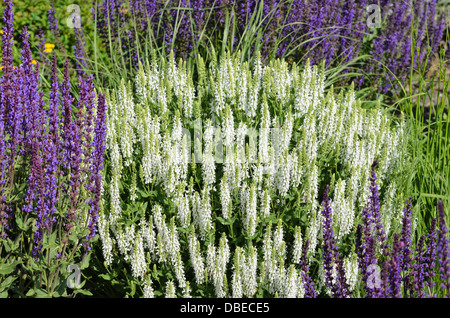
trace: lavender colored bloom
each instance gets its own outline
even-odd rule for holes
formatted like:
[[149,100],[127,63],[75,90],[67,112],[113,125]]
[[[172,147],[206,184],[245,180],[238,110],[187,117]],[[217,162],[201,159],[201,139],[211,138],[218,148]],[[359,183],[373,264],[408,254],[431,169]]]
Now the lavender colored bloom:
[[309,238],[303,246],[302,255],[299,265],[300,265],[300,270],[302,277],[303,284],[305,289],[305,298],[316,298],[317,294],[314,287],[314,283],[308,273],[309,272],[309,268],[307,260],[307,254],[310,242]]
[[401,298],[401,283],[402,279],[401,274],[401,261],[402,257],[401,252],[404,244],[400,241],[397,233],[395,233],[394,236],[393,248],[390,261],[390,274],[389,276],[390,280],[391,296],[395,298]]
[[401,260],[401,269],[405,274],[404,277],[405,290],[409,290],[410,279],[408,274],[405,273],[409,270],[410,270],[411,260],[411,219],[412,215],[411,206],[411,196],[407,202],[406,201],[406,206],[403,211],[404,213],[401,235],[401,241],[403,244],[403,253],[402,251],[403,256]]
[[[436,276],[435,271],[435,267],[437,256],[437,233],[436,231],[437,219],[433,218],[427,238],[428,244],[427,249],[424,256],[425,285],[431,290],[435,284],[433,278]],[[429,295],[425,294],[425,297],[430,296],[432,297],[436,295],[433,294]]]
[[[332,213],[329,196],[328,195],[329,187],[327,184],[323,197],[323,202],[322,206],[323,226],[324,231],[323,236],[323,259],[326,283],[326,286],[331,289],[333,297],[344,298],[349,294],[348,287],[346,282],[345,273],[343,269],[343,262],[339,255],[334,237],[332,222]],[[333,283],[333,263],[336,263],[337,267],[337,276],[336,283]]]
[[448,229],[446,225],[445,218],[444,206],[442,200],[439,200],[438,205],[439,218],[439,222],[438,241],[437,240],[438,247],[437,251],[438,255],[439,270],[441,282],[441,288],[446,291],[446,296],[450,296],[450,259],[449,248]]
[[92,153],[90,181],[95,183],[94,193],[94,197],[90,202],[91,207],[89,213],[90,218],[88,227],[89,229],[89,233],[87,237],[86,247],[90,250],[89,242],[96,234],[96,226],[98,219],[98,215],[101,196],[101,171],[103,168],[103,155],[105,150],[106,128],[106,104],[104,95],[100,94],[98,98],[97,118],[94,141],[94,149]]
[[424,289],[425,285],[424,283],[425,275],[425,266],[424,247],[426,235],[422,235],[419,241],[418,245],[416,249],[416,255],[414,261],[413,270],[411,276],[410,295],[413,296],[416,294],[418,298],[423,298],[425,295]]

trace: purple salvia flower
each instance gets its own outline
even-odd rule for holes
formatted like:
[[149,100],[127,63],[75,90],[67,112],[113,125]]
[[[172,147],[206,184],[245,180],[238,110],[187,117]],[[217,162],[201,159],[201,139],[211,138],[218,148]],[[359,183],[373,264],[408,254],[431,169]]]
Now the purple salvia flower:
[[[105,150],[106,128],[106,106],[105,97],[103,94],[99,94],[98,99],[97,118],[94,141],[94,149],[92,155],[93,159],[91,162],[92,165],[91,170],[91,176],[90,180],[94,179],[95,186],[94,193],[94,197],[91,201],[91,208],[89,211],[90,220],[89,221],[89,233],[86,239],[89,242],[95,235],[101,196],[101,171],[103,168],[103,155]],[[86,246],[90,249],[89,245]]]
[[[428,244],[427,249],[425,253],[424,260],[424,274],[425,284],[431,292],[433,288],[435,283],[433,279],[435,276],[435,267],[437,255],[437,240],[438,240],[436,231],[437,219],[433,218],[427,238]],[[433,293],[430,295],[425,294],[425,297],[434,297],[435,295]]]
[[416,251],[415,262],[414,262],[410,288],[410,294],[412,297],[415,293],[419,299],[425,296],[424,290],[425,284],[424,285],[425,273],[425,269],[424,244],[426,236],[422,235],[417,246]]
[[369,200],[370,204],[369,205],[369,211],[371,215],[371,219],[376,229],[376,232],[378,239],[382,246],[386,240],[384,229],[381,221],[380,210],[379,194],[378,185],[376,182],[377,179],[375,171],[375,167],[378,165],[378,161],[374,161],[372,165],[371,171],[371,175],[369,178],[370,186],[369,184],[370,193]]
[[302,277],[303,284],[305,289],[305,298],[316,298],[317,294],[314,287],[314,283],[308,273],[309,272],[309,268],[307,259],[307,255],[310,242],[308,238],[303,247],[302,254],[299,265],[300,265],[300,270]]
[[410,283],[408,274],[406,272],[410,269],[411,259],[411,220],[412,216],[411,205],[411,196],[407,202],[406,201],[406,206],[403,210],[404,214],[402,222],[401,241],[403,244],[403,253],[402,251],[403,256],[401,260],[401,269],[404,274],[404,278],[405,290],[409,290],[409,283]]
[[401,274],[401,264],[403,243],[400,241],[397,233],[395,233],[394,236],[393,248],[391,256],[390,269],[390,276],[391,296],[395,298],[401,298],[401,283],[402,279]]
[[[326,283],[327,287],[331,289],[333,297],[341,298],[345,297],[349,294],[343,267],[342,259],[340,259],[334,236],[332,222],[332,213],[329,196],[328,195],[329,187],[327,184],[323,197],[322,211],[323,221],[323,259]],[[337,267],[337,276],[336,283],[333,283],[333,263],[336,263]]]
[[438,251],[437,249],[438,257],[439,269],[441,284],[441,288],[445,291],[446,297],[450,297],[450,259],[449,248],[448,229],[446,225],[445,218],[444,206],[442,200],[439,200],[438,204],[439,220],[438,243]]

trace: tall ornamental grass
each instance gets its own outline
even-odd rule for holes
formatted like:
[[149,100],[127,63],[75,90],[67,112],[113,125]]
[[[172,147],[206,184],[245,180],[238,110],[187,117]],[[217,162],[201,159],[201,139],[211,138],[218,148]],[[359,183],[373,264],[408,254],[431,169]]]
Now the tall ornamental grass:
[[[225,51],[242,51],[242,61],[254,59],[259,51],[265,64],[269,59],[282,57],[303,66],[308,58],[313,65],[325,61],[325,68],[340,74],[340,81],[347,85],[354,79],[359,88],[377,88],[378,93],[391,94],[399,91],[398,81],[404,83],[408,77],[415,51],[414,67],[421,63],[428,51],[432,54],[438,51],[446,25],[446,14],[436,9],[436,1],[415,0],[409,1],[351,1],[331,0],[315,1],[293,0],[246,1],[236,0],[192,0],[148,1],[106,0],[96,2],[93,11],[96,31],[114,63],[129,70],[137,67],[138,63],[149,57],[150,47],[156,47],[162,56],[172,50],[177,57],[198,62],[199,54],[206,60],[223,55]],[[410,43],[412,37],[418,38],[414,44]]]

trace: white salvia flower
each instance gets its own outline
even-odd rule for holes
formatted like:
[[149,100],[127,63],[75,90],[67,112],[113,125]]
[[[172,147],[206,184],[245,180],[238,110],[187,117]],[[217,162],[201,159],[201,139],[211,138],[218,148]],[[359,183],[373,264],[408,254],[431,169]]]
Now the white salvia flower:
[[189,225],[190,218],[190,214],[189,197],[183,194],[181,189],[178,190],[174,202],[177,209],[177,218],[179,221],[181,226],[187,228]]
[[214,245],[215,244],[209,243],[207,247],[206,256],[206,262],[208,275],[214,279],[213,277],[215,276],[215,267],[216,253],[216,249]]
[[237,149],[237,162],[240,163],[244,163],[246,155],[245,154],[245,137],[247,133],[247,127],[246,123],[242,122],[240,122],[238,127],[235,132]]
[[308,62],[305,66],[303,73],[302,71],[301,79],[295,91],[296,95],[295,97],[294,108],[295,109],[294,116],[299,117],[304,116],[312,104],[313,95],[312,85],[313,70]]
[[183,92],[183,106],[184,114],[187,118],[191,118],[193,113],[193,105],[195,97],[195,88],[192,82],[192,78],[190,76]]
[[297,290],[298,292],[297,297],[300,298],[304,298],[305,294],[305,285],[303,280],[303,276],[302,272],[300,272],[297,277],[298,277],[297,286]]
[[274,291],[278,293],[278,295],[283,295],[285,283],[286,275],[286,269],[284,265],[284,261],[282,260],[277,264],[275,272],[274,281]]
[[162,82],[161,80],[160,82],[156,89],[157,103],[158,106],[160,107],[159,112],[160,116],[161,115],[167,112],[168,102],[166,93],[163,80]]
[[285,107],[289,100],[292,81],[292,77],[289,72],[288,67],[288,63],[284,61],[277,60],[275,63],[275,70],[273,73],[274,81],[276,92],[277,99],[280,101],[283,108]]
[[144,219],[142,219],[140,225],[140,229],[142,237],[144,244],[144,248],[147,248],[154,260],[155,254],[156,242],[156,237],[155,233],[153,229],[153,219],[151,215],[150,217],[150,221],[148,222]]
[[274,252],[277,258],[277,260],[282,260],[284,261],[286,255],[285,244],[283,239],[284,233],[283,229],[282,220],[280,219],[279,218],[277,226],[274,232],[273,239],[273,246]]
[[318,168],[316,164],[314,163],[312,167],[311,172],[308,178],[309,184],[309,191],[310,189],[309,196],[309,200],[313,202],[313,207],[315,208],[317,207],[318,189]]
[[161,211],[161,207],[159,205],[155,205],[153,209],[153,219],[156,228],[158,232],[157,237],[157,243],[158,247],[157,252],[160,262],[167,262],[166,256],[169,252],[169,247],[173,253],[173,246],[169,246],[170,236],[169,229],[165,221],[165,215],[162,215]]
[[110,219],[111,224],[115,224],[116,220],[118,220],[119,219],[122,212],[120,195],[119,182],[120,177],[118,174],[116,169],[114,169],[113,172],[110,185],[110,204],[111,208]]
[[192,204],[192,212],[194,224],[196,229],[200,230],[200,237],[203,241],[205,239],[205,235],[202,230],[203,230],[202,208],[202,200],[198,192],[194,191],[193,195],[191,196]]
[[189,238],[189,250],[191,262],[193,267],[196,280],[197,284],[203,284],[205,278],[204,275],[205,267],[201,253],[200,244],[196,237],[193,229],[192,228]]
[[277,170],[277,188],[281,197],[285,197],[289,191],[291,182],[291,171],[293,168],[293,164],[292,157],[290,156],[288,151],[286,150],[283,155],[281,155],[279,159],[280,159],[279,166]]
[[230,218],[231,214],[231,195],[227,178],[227,173],[225,172],[220,184],[220,198],[222,209],[222,215],[224,219],[226,219]]
[[242,275],[241,276],[242,268],[242,252],[241,248],[237,245],[235,252],[233,269],[232,282],[232,297],[235,298],[242,298],[243,296]]
[[295,264],[299,264],[302,256],[302,250],[303,244],[302,239],[301,228],[298,226],[296,226],[294,232],[294,239],[292,261]]
[[352,202],[345,197],[346,185],[345,180],[339,179],[335,187],[334,198],[331,204],[332,211],[333,215],[333,221],[335,225],[336,232],[336,239],[338,243],[341,240],[343,236],[349,234],[353,228],[354,212],[352,208]]
[[349,286],[349,291],[353,291],[359,278],[358,275],[358,261],[356,253],[352,253],[349,257],[344,258],[343,264],[345,272],[346,281]]
[[270,131],[271,121],[269,109],[266,96],[263,94],[263,104],[261,124],[259,134],[259,153],[261,158],[261,162],[265,164],[269,163],[269,143]]
[[143,242],[142,238],[141,233],[138,233],[137,235],[133,253],[131,261],[132,273],[133,277],[139,278],[139,277],[143,278],[146,271],[146,267],[147,267],[145,258]]
[[175,286],[172,280],[168,280],[166,284],[166,288],[165,297],[168,298],[176,298],[176,293]]
[[257,195],[255,189],[255,184],[250,185],[250,192],[249,190],[248,198],[245,202],[245,209],[243,212],[245,211],[244,218],[244,227],[250,237],[252,237],[255,233],[258,220],[257,219]]
[[[224,276],[224,261],[223,248],[219,248],[216,255],[216,250],[213,244],[210,243],[207,248],[207,266],[209,275],[212,279],[215,289],[217,298],[225,297],[225,291],[223,290]],[[225,265],[226,268],[226,262]]]
[[113,260],[113,253],[112,253],[114,242],[112,238],[110,237],[109,228],[109,222],[107,222],[105,218],[104,212],[102,209],[99,214],[99,218],[98,223],[99,233],[102,243],[102,250],[103,256],[107,265],[111,265]]
[[318,235],[320,228],[320,216],[316,210],[313,210],[310,214],[309,213],[310,217],[309,223],[310,225],[308,229],[309,230],[308,234],[309,244],[307,253],[310,254],[310,253],[314,253],[317,245],[318,239]]
[[304,171],[303,162],[303,156],[302,141],[300,140],[296,149],[292,152],[291,157],[292,162],[291,179],[291,187],[294,188],[299,188],[302,183],[303,175]]
[[251,83],[251,74],[248,69],[248,67],[241,66],[238,71],[239,73],[238,77],[240,80],[239,86],[238,84],[237,86],[238,102],[238,106],[237,104],[239,110],[244,110],[244,111],[248,108],[247,103],[248,100],[249,82]]
[[270,215],[271,211],[271,199],[268,188],[267,190],[266,188],[261,194],[261,214],[263,218],[267,217]]
[[130,253],[132,249],[131,247],[133,246],[135,234],[134,231],[134,225],[132,225],[128,227],[125,227],[125,233],[120,226],[117,230],[116,235],[116,239],[119,249],[119,251],[123,254],[125,262],[126,261],[128,261],[130,257]]
[[204,149],[202,165],[203,179],[205,185],[211,185],[215,183],[215,159],[213,154],[214,142],[213,137],[214,139],[214,131],[215,129],[212,125],[210,120],[208,120],[205,130],[204,135],[204,140],[205,144]]
[[152,283],[151,276],[149,273],[146,277],[143,288],[144,295],[142,296],[145,298],[154,298],[154,291],[152,287]]
[[219,263],[220,268],[224,274],[230,256],[230,252],[227,239],[225,233],[222,233],[221,240],[220,238],[219,245],[218,256],[217,256]]
[[202,191],[201,205],[198,217],[199,217],[198,223],[201,237],[205,238],[207,234],[211,231],[212,227],[212,214],[211,205],[208,187],[205,186]]
[[265,276],[261,277],[261,281],[264,281],[265,279],[269,279],[270,274],[272,271],[272,260],[273,242],[271,236],[271,230],[272,224],[269,220],[269,223],[266,228],[263,241],[263,252],[264,270]]
[[291,264],[288,270],[285,280],[284,293],[284,297],[287,298],[297,298],[299,285],[298,284],[298,275],[294,264]]
[[253,297],[257,290],[257,264],[258,266],[257,257],[257,251],[252,245],[249,249],[248,253],[243,260],[243,269],[242,273],[243,285],[243,293],[248,297]]
[[237,166],[236,157],[237,153],[233,151],[229,152],[227,151],[225,158],[224,168],[223,170],[225,175],[225,172],[227,176],[227,180],[230,192],[232,192],[235,188],[235,183],[236,185],[235,179],[235,175]]
[[117,171],[121,171],[122,167],[121,166],[122,158],[120,152],[119,145],[117,141],[116,135],[113,128],[113,132],[110,134],[113,134],[112,140],[112,144],[110,145],[111,165],[113,169]]
[[224,289],[224,279],[226,276],[226,270],[227,264],[229,260],[230,254],[229,248],[225,234],[224,232],[219,242],[219,247],[216,255],[214,256],[215,250],[212,246],[212,244],[208,246],[207,255],[207,262],[210,274],[212,278],[214,284],[217,297],[225,297],[226,292]]
[[174,263],[175,274],[177,279],[179,288],[180,288],[184,289],[186,286],[186,280],[184,272],[184,265],[181,259],[181,254],[182,253],[178,252]]
[[289,145],[291,141],[293,132],[294,119],[289,111],[288,113],[287,111],[282,129],[281,128],[280,141],[280,152],[282,153],[287,150],[289,149]]
[[235,134],[234,123],[234,118],[233,113],[229,105],[227,103],[226,107],[223,121],[222,126],[223,140],[223,144],[226,148],[226,149],[228,155],[228,152],[233,152]]
[[191,289],[189,281],[186,281],[185,287],[183,289],[183,298],[192,298],[191,293],[192,289]]
[[178,233],[177,228],[175,225],[175,221],[174,217],[172,217],[170,223],[167,240],[167,251],[172,263],[175,263],[177,260],[177,256],[180,250],[180,244],[178,238]]

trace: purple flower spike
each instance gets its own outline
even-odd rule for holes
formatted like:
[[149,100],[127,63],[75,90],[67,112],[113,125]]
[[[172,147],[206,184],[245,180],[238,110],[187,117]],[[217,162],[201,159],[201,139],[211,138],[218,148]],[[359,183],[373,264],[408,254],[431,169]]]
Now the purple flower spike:
[[446,225],[445,218],[444,206],[442,200],[439,200],[438,204],[439,220],[438,243],[438,248],[439,270],[441,282],[441,288],[445,290],[445,294],[448,298],[450,295],[450,261],[449,248],[448,229]]
[[[347,297],[349,293],[343,268],[343,262],[339,255],[336,244],[332,224],[332,212],[330,204],[330,200],[328,195],[329,189],[329,185],[327,185],[324,193],[322,206],[323,226],[324,231],[323,238],[323,259],[326,282],[326,286],[331,289],[333,297],[342,298]],[[337,266],[337,279],[336,283],[333,283],[333,266],[335,262]]]

